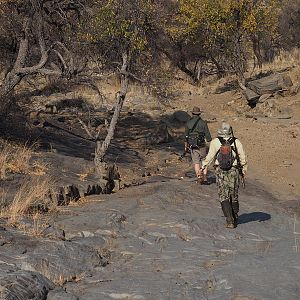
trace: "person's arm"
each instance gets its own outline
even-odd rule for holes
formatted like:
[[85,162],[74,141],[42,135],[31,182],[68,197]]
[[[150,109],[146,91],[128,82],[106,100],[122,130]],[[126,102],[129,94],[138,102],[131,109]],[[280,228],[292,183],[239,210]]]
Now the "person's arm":
[[185,131],[185,144],[184,142],[185,151],[189,150],[188,149],[188,141],[189,129],[187,125],[186,124]]
[[213,139],[210,144],[209,151],[206,157],[202,162],[202,169],[204,169],[208,167],[215,159],[215,157],[219,149],[218,141],[217,139]]
[[204,130],[205,134],[205,137],[207,142],[211,142],[212,140],[212,138],[208,127],[207,122],[203,123],[205,124],[204,126],[205,132]]
[[236,139],[236,145],[238,153],[240,159],[241,165],[243,169],[243,173],[246,173],[247,172],[248,164],[247,157],[244,150],[242,143],[241,144],[240,140]]

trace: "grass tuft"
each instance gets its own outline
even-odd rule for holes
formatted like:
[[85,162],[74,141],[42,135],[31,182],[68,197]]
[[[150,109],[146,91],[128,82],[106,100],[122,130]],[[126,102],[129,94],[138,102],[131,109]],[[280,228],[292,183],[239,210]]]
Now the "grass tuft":
[[57,208],[56,200],[51,198],[50,192],[54,187],[54,182],[52,178],[48,176],[38,177],[34,176],[33,178],[32,176],[27,179],[24,179],[11,202],[5,206],[1,208],[0,207],[2,216],[6,217],[9,223],[14,224],[21,218],[30,216],[36,222],[39,214],[55,212]]

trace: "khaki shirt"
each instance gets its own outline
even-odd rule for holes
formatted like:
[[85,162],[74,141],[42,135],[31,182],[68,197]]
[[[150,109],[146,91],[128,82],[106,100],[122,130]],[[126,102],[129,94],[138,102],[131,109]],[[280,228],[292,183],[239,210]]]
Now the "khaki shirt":
[[[221,146],[221,143],[218,138],[216,138],[211,141],[208,154],[204,160],[202,162],[202,168],[209,166],[213,161],[215,165],[219,165],[219,163],[217,159],[216,160],[216,156]],[[241,142],[237,139],[235,141],[241,164],[243,168],[243,171],[247,171],[248,164],[247,163],[247,158],[245,153]],[[234,166],[238,165],[237,164],[237,160],[235,159],[233,163]],[[234,150],[233,153],[234,157],[236,156]],[[225,138],[225,140],[229,139],[230,138]]]

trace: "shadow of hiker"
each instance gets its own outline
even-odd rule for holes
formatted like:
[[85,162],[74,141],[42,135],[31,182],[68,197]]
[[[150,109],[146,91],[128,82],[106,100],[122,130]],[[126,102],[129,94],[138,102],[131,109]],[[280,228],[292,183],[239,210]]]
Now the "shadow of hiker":
[[240,215],[238,219],[238,224],[244,224],[246,223],[258,221],[259,222],[263,222],[268,220],[271,219],[271,215],[267,213],[261,212],[253,212],[251,213],[245,213]]
[[209,184],[213,184],[216,183],[216,176],[212,173],[209,172],[208,174],[208,178]]

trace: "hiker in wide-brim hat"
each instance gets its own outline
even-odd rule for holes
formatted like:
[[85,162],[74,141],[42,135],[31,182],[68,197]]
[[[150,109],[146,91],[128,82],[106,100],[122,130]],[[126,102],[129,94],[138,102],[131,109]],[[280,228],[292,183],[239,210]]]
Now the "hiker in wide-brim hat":
[[210,142],[212,138],[207,124],[200,116],[202,112],[199,107],[196,106],[191,110],[192,116],[188,121],[186,125],[185,136],[185,152],[190,152],[198,182],[201,184],[207,184],[207,171],[202,172],[201,165],[201,160],[204,159],[207,154],[208,148],[205,142]]
[[241,176],[245,176],[247,169],[247,160],[243,146],[239,139],[235,138],[233,135],[232,127],[227,122],[222,122],[222,123],[218,130],[218,137],[211,141],[207,157],[202,162],[202,167],[204,171],[210,164],[214,163],[216,178],[218,186],[218,193],[223,213],[226,218],[226,222],[225,226],[228,228],[235,228],[238,223],[238,217],[239,207],[238,192]]
[[230,125],[230,124],[223,122],[222,123],[218,130],[218,135],[219,137],[228,138],[230,137],[232,133],[232,129]]
[[194,106],[191,112],[193,115],[200,115],[202,112],[200,108],[196,106]]

